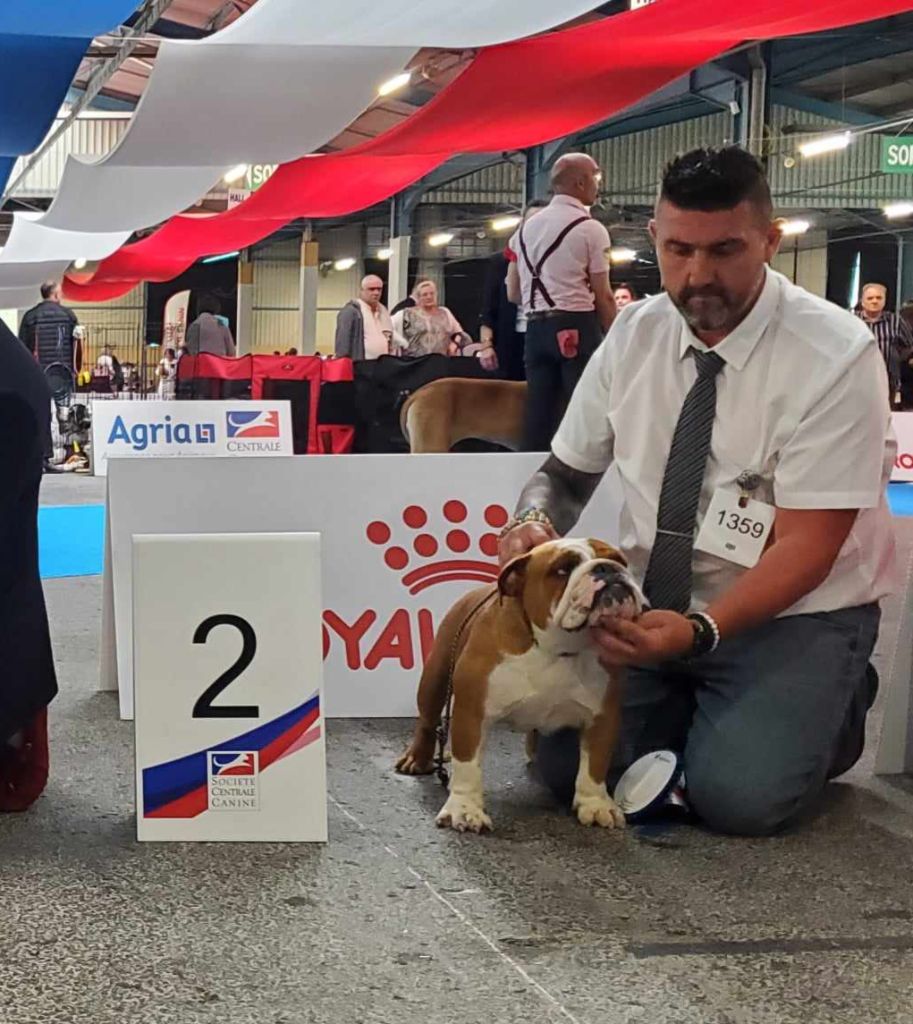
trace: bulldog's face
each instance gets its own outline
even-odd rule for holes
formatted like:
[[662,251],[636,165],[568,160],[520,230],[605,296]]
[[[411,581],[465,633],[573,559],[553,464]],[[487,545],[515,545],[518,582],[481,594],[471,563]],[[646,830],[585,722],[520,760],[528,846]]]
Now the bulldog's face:
[[627,569],[626,561],[620,552],[603,541],[562,539],[543,544],[505,566],[499,576],[499,588],[502,595],[520,600],[531,623],[542,632],[553,626],[571,633],[610,617],[636,618],[646,606],[645,598]]

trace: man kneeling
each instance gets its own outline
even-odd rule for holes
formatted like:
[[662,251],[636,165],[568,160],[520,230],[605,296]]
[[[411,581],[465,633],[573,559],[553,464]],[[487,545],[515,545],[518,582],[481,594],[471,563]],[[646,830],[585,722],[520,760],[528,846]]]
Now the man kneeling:
[[[767,266],[781,241],[764,172],[752,155],[733,147],[718,151],[698,150],[677,159],[666,169],[651,228],[666,293],[625,307],[587,367],[552,445],[552,454],[524,490],[500,551],[502,562],[571,529],[607,468],[614,463],[622,482],[621,547],[652,608],[635,623],[618,620],[596,634],[607,670],[630,666],[615,771],[652,749],[673,748],[683,754],[689,802],[709,827],[735,834],[771,834],[808,810],[828,780],[852,767],[863,749],[865,716],[875,697],[878,678],[868,662],[877,637],[880,599],[892,588],[893,532],[884,494],[895,452],[883,364],[871,333],[854,316],[792,284]],[[561,798],[571,794],[577,769],[578,738],[567,731],[541,738],[536,759],[543,778]]]

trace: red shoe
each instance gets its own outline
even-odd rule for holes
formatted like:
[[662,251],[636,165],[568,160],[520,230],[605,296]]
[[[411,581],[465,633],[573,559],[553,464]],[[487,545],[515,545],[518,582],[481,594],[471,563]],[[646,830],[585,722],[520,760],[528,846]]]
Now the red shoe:
[[0,751],[0,812],[19,812],[27,810],[38,798],[46,787],[49,771],[49,752],[46,709],[44,709],[21,731],[22,743],[19,747],[4,746]]

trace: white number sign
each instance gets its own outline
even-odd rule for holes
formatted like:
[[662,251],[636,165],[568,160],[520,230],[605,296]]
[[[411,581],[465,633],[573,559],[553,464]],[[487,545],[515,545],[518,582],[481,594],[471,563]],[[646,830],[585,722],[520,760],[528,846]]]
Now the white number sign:
[[325,841],[327,825],[322,696],[320,546],[317,534],[146,536],[134,537],[134,660],[138,838],[142,840]]

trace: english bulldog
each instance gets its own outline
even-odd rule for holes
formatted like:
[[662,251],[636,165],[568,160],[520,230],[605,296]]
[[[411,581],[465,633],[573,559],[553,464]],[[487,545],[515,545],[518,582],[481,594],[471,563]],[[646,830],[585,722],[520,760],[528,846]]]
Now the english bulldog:
[[421,677],[417,700],[419,716],[411,744],[395,766],[398,773],[415,775],[433,772],[437,729],[448,694],[448,679],[452,667],[451,779],[448,799],[436,819],[439,826],[478,833],[493,826],[484,806],[481,758],[486,731],[491,724],[502,719],[531,735],[573,726],[581,732],[580,759],[572,807],[582,825],[623,826],[625,817],[608,794],[605,781],[618,734],[622,680],[620,672],[610,675],[601,664],[588,627],[613,616],[636,619],[646,604],[619,551],[599,540],[559,539],[544,544],[505,565],[496,584],[474,590],[458,600],[442,622]]

